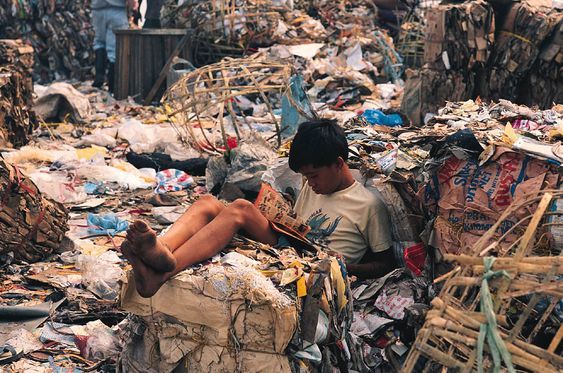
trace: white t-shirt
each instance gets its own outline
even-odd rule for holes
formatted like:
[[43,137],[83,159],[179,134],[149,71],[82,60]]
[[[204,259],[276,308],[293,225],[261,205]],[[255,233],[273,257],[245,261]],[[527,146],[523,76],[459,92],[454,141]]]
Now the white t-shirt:
[[381,200],[356,181],[351,186],[343,190],[327,195],[316,194],[306,182],[297,199],[294,211],[308,223],[312,230],[306,236],[312,241],[318,244],[326,246],[333,250],[342,254],[346,259],[348,263],[357,264],[362,259],[368,248],[374,252],[384,251],[392,246],[391,229],[387,209]]

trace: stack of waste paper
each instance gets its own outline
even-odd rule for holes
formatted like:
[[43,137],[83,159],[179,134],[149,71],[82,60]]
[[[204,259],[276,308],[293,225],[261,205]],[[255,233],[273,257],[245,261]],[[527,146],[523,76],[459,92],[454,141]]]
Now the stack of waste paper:
[[555,103],[559,103],[563,102],[563,82],[561,78],[561,71],[563,64],[563,13],[561,11],[556,18],[557,23],[553,30],[552,34],[547,38],[543,47],[535,63],[530,70],[524,85],[527,89],[520,91],[520,100],[527,105],[539,105],[539,107],[546,108]]
[[461,3],[441,4],[427,12],[426,37],[424,48],[425,65],[418,71],[408,73],[402,109],[414,124],[422,124],[427,113],[433,113],[447,101],[463,100],[479,97],[490,100],[506,99],[546,109],[559,102],[561,59],[560,54],[562,13],[560,9],[538,2],[524,1],[496,7],[489,2],[471,0]]
[[523,1],[511,4],[503,19],[502,25],[497,31],[494,47],[489,61],[488,72],[483,96],[495,100],[502,99],[514,100],[518,98],[519,90],[529,90],[525,78],[530,71],[542,49],[544,40],[552,33],[562,16],[562,12],[546,6],[541,6],[534,2]]
[[2,198],[0,214],[0,234],[2,238],[0,245],[0,254],[1,262],[8,263],[13,259],[34,262],[44,259],[60,245],[68,228],[67,224],[68,213],[62,205],[42,195],[38,188],[30,179],[23,175],[17,166],[11,165],[0,158],[0,194]]
[[402,109],[414,123],[421,124],[425,113],[433,113],[447,101],[458,101],[473,98],[477,82],[475,77],[479,76],[488,60],[494,40],[495,17],[492,5],[487,2],[479,0],[465,2],[458,4],[446,4],[440,5],[427,12],[427,21],[425,34],[424,55],[425,65],[418,71],[408,74]]
[[351,296],[344,265],[340,260],[322,253],[311,255],[289,247],[275,249],[261,244],[240,242],[232,249],[202,265],[193,266],[172,278],[150,299],[142,298],[137,294],[131,272],[122,290],[121,307],[138,317],[131,317],[125,337],[128,341],[121,356],[121,367],[127,371],[169,372],[178,369],[191,372],[224,371],[253,371],[258,368],[274,372],[311,371],[313,365],[328,368],[345,364],[352,345],[348,332],[351,319]]
[[19,40],[14,40],[2,39],[0,45],[0,146],[21,146],[26,144],[29,140],[31,133],[37,124],[34,112],[31,110],[33,89],[30,73],[33,66],[33,49]]
[[84,79],[90,76],[94,61],[93,46],[93,28],[90,22],[90,0],[78,3],[73,1],[52,2],[43,0],[39,1],[22,0],[15,3],[7,0],[1,0],[0,5],[0,38],[7,38],[14,39],[21,38],[33,46],[35,51],[34,80],[42,82],[47,82],[57,79],[67,78]]

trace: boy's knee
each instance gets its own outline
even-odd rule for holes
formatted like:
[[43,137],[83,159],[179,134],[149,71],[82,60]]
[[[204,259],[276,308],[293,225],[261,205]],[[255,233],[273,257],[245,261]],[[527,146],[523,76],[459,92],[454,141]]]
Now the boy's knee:
[[232,216],[239,225],[244,225],[245,222],[248,221],[250,215],[255,207],[251,202],[243,199],[237,199],[227,206],[227,210]]
[[221,212],[223,210],[224,206],[220,201],[216,199],[213,195],[208,194],[200,197],[195,203],[196,203],[205,208],[211,215],[215,216]]

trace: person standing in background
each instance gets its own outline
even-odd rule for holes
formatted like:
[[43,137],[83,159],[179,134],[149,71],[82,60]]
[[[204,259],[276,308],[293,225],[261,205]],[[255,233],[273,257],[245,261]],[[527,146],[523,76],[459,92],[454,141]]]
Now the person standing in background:
[[94,27],[95,77],[93,84],[94,87],[101,88],[105,82],[106,76],[106,65],[107,67],[108,89],[110,93],[113,93],[114,87],[114,72],[116,56],[116,37],[114,31],[115,29],[128,28],[128,24],[127,6],[133,11],[137,11],[138,5],[137,0],[92,0],[92,22]]
[[160,14],[161,10],[164,0],[141,0],[140,3],[146,2],[145,20],[143,25],[143,29],[157,29],[161,28],[160,18]]

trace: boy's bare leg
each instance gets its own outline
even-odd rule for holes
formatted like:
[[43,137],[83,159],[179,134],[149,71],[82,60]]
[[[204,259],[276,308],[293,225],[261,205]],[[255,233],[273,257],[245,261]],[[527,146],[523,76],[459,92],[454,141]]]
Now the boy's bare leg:
[[272,245],[277,244],[277,234],[271,229],[268,221],[250,202],[243,200],[237,200],[227,207],[214,219],[173,252],[176,263],[174,270],[164,273],[159,273],[151,269],[132,252],[129,247],[125,247],[124,254],[131,262],[135,275],[137,290],[142,297],[149,297],[154,295],[166,280],[189,266],[205,260],[215,255],[227,245],[235,234],[242,229],[252,238],[258,241]]
[[138,220],[131,225],[127,232],[127,239],[123,245],[127,247],[132,253],[136,255],[148,266],[160,272],[168,272],[173,270],[176,266],[176,261],[172,253],[198,231],[207,224],[226,207],[212,196],[203,196],[191,206],[172,226],[162,237],[157,237],[156,232],[149,227],[145,222]]
[[196,233],[215,218],[219,213],[225,209],[225,205],[211,195],[204,195],[190,206],[187,210],[160,239],[164,242],[167,247],[173,252],[192,237]]

